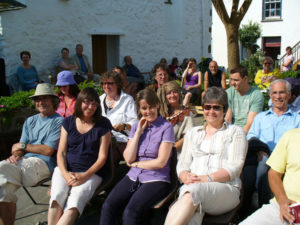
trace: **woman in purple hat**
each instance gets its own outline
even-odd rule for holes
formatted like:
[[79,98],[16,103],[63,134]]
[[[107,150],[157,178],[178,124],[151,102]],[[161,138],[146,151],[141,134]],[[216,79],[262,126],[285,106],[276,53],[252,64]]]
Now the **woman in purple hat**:
[[60,100],[60,103],[56,112],[62,116],[63,117],[67,117],[71,115],[73,115],[74,111],[75,104],[77,96],[80,91],[74,79],[73,73],[70,71],[61,71],[57,76],[57,81],[56,85],[59,89],[58,95]]

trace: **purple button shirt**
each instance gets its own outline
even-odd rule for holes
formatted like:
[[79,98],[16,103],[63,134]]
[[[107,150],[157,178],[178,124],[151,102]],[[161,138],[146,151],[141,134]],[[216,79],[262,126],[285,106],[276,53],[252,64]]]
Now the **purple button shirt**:
[[[149,125],[144,131],[139,140],[138,149],[138,154],[137,161],[141,161],[150,160],[154,159],[158,157],[159,148],[161,143],[164,142],[175,143],[174,131],[172,124],[168,122],[160,116],[156,120]],[[170,158],[165,167],[161,168],[162,169],[150,170],[132,167],[127,174],[131,180],[136,181],[138,179],[142,183],[157,181],[161,181],[170,182]],[[136,131],[138,123],[137,123],[132,126],[129,138],[133,138]]]

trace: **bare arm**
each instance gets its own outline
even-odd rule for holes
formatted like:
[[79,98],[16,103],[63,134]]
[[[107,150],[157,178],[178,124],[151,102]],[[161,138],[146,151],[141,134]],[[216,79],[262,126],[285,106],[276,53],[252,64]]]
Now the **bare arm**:
[[148,125],[148,123],[145,118],[141,118],[138,124],[138,126],[133,138],[129,140],[123,154],[124,158],[128,165],[136,161],[137,155],[138,145],[140,137],[142,134],[144,130]]
[[225,118],[225,121],[231,124],[232,124],[233,115],[232,110],[233,109],[228,108]]
[[280,217],[282,222],[284,222],[284,218],[288,220],[291,224],[293,223],[295,218],[294,217],[290,212],[289,207],[290,204],[295,203],[295,202],[287,198],[283,185],[282,180],[282,174],[276,171],[271,168],[268,173],[268,178],[270,187],[275,196],[276,199],[280,207]]
[[69,65],[67,64],[63,61],[61,61],[59,65],[61,67],[64,69],[69,70],[77,70],[78,68],[77,64],[75,62],[73,65]]
[[247,120],[247,122],[243,128],[244,132],[247,134],[253,122],[255,117],[258,113],[256,112],[251,112],[253,111],[249,112]]
[[[26,144],[25,152],[34,153],[43,155],[47,156],[51,156],[55,151],[55,149],[43,144],[36,145],[30,144]],[[12,152],[11,150],[12,155],[15,155],[22,156],[23,154],[22,155],[18,154],[24,151],[21,148],[21,144],[23,143],[17,143],[12,146]]]
[[158,157],[154,159],[150,160],[142,161],[138,161],[131,164],[130,165],[130,166],[145,169],[151,170],[158,169],[165,167],[170,157],[170,154],[172,149],[173,143],[166,142],[162,142],[160,145],[158,152]]
[[68,173],[67,168],[66,160],[67,146],[67,135],[68,135],[66,130],[65,130],[63,126],[61,128],[61,133],[58,150],[57,155],[57,164],[62,174],[65,178],[66,180],[66,173]]
[[226,75],[223,71],[222,74],[221,85],[224,90],[226,89]]
[[208,72],[206,70],[204,77],[204,91],[208,91],[207,90],[209,86],[208,76]]
[[182,146],[183,146],[184,138],[179,139],[175,144],[175,147],[178,152],[181,152]]

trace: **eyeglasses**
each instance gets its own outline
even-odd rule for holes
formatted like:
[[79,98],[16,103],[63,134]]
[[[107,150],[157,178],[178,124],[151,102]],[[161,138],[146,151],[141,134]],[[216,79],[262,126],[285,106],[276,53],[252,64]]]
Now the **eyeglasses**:
[[205,104],[203,107],[203,109],[208,111],[212,109],[215,111],[222,111],[220,110],[224,107],[220,105],[211,105]]
[[117,82],[101,82],[102,87],[104,85],[112,85],[116,83]]
[[98,105],[98,103],[94,101],[84,100],[83,99],[83,103],[86,105],[90,106],[91,105],[93,107],[97,107]]

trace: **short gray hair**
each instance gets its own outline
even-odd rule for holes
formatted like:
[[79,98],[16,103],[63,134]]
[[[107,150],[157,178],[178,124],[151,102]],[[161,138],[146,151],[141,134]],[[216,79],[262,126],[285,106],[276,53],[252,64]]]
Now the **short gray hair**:
[[264,57],[262,62],[264,63],[265,61],[269,61],[273,64],[272,65],[274,64],[274,60],[270,57],[268,56],[266,56]]
[[210,102],[217,102],[224,107],[224,111],[226,114],[228,107],[228,99],[227,94],[225,90],[219,87],[214,87],[216,86],[208,88],[203,98],[202,106],[207,103]]
[[292,88],[291,84],[287,81],[282,79],[277,79],[273,81],[272,81],[270,85],[270,92],[272,90],[272,86],[277,83],[280,82],[285,83],[286,89],[288,92],[291,92]]

